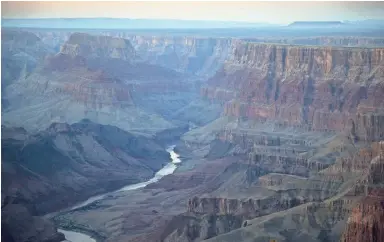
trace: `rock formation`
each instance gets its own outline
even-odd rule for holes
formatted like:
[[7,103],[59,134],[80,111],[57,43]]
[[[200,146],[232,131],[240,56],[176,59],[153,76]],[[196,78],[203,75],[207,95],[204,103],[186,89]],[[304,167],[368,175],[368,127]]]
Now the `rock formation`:
[[231,40],[223,38],[202,38],[177,36],[173,37],[169,37],[157,36],[153,37],[149,36],[128,36],[130,40],[140,56],[144,59],[152,63],[160,65],[183,72],[206,76],[213,75],[226,59],[231,47]]
[[[180,35],[156,36],[119,31],[106,31],[103,36],[70,32],[53,36],[51,41],[65,41],[58,54],[46,56],[43,64],[7,87],[6,99],[9,103],[3,118],[7,125],[21,124],[25,129],[4,129],[3,134],[3,190],[13,205],[21,203],[38,214],[64,207],[85,197],[126,184],[146,180],[167,161],[167,155],[155,141],[170,142],[181,135],[180,149],[184,159],[176,172],[142,189],[113,194],[87,208],[60,214],[54,218],[55,223],[68,228],[85,229],[108,241],[270,241],[379,241],[383,235],[382,191],[383,187],[384,89],[384,51],[381,38],[333,36],[298,38],[283,37],[278,39],[257,37],[240,39],[184,36]],[[69,199],[55,199],[54,193],[60,198],[74,191],[78,194]],[[53,198],[40,201],[36,194],[45,198]],[[31,136],[29,130],[41,131]],[[84,118],[92,120],[75,123]],[[22,186],[27,182],[33,186]]]
[[[187,86],[182,82],[178,82],[180,76],[173,71],[143,63],[131,63],[134,59],[134,51],[128,40],[106,37],[100,38],[85,34],[74,34],[64,46],[61,52],[53,56],[47,56],[43,64],[27,77],[21,78],[8,87],[5,97],[9,103],[9,112],[5,112],[3,119],[5,123],[22,126],[31,131],[38,131],[46,128],[53,122],[60,122],[73,123],[85,118],[104,124],[112,124],[127,130],[137,129],[142,130],[146,128],[150,132],[154,133],[174,126],[163,118],[157,113],[147,112],[138,105],[140,99],[133,100],[133,92],[138,96],[142,96],[147,92],[167,93]],[[77,46],[78,51],[71,52],[67,50],[66,44]],[[24,107],[30,107],[34,112],[23,112]],[[118,51],[119,55],[115,57],[112,52]],[[20,118],[21,114],[25,118]]]
[[34,204],[37,214],[47,213],[66,207],[91,195],[116,188],[131,183],[135,183],[149,179],[158,170],[169,161],[169,154],[161,147],[150,139],[134,135],[112,126],[104,126],[86,120],[70,125],[62,123],[54,123],[46,130],[37,134],[20,137],[16,131],[13,137],[8,129],[3,126],[3,131],[9,134],[2,139],[2,195],[18,200],[23,199],[29,203]]
[[26,78],[43,60],[46,55],[53,53],[53,49],[46,45],[34,34],[30,32],[15,30],[4,29],[2,32],[2,45],[1,43],[2,55],[1,57],[2,61],[1,86],[4,93],[7,86],[18,80],[20,78]]
[[135,51],[132,46],[129,40],[124,39],[120,38],[115,38],[107,36],[98,36],[81,33],[73,33],[61,48],[60,52],[72,56],[82,56],[88,58],[115,58],[123,60],[129,61],[133,59],[135,55]]

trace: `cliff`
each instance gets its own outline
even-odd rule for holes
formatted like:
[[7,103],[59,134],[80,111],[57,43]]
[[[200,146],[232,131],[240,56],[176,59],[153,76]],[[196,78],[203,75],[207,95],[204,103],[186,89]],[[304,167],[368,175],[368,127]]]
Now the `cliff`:
[[[38,131],[46,128],[53,122],[61,122],[72,123],[85,118],[104,124],[111,124],[127,130],[149,128],[152,133],[173,127],[174,126],[159,115],[163,113],[156,113],[140,104],[144,97],[154,100],[152,95],[159,94],[167,99],[170,94],[170,99],[174,99],[175,90],[183,90],[188,93],[193,87],[194,83],[190,83],[181,80],[181,74],[171,70],[145,63],[136,63],[132,47],[128,40],[109,37],[100,37],[83,34],[72,34],[64,45],[77,45],[78,51],[72,52],[63,51],[55,55],[47,56],[42,64],[27,76],[20,78],[7,88],[5,97],[9,104],[3,118],[10,125],[22,126],[31,131]],[[119,56],[111,55],[111,51],[116,48],[123,53]],[[178,102],[166,102],[167,106],[178,105]],[[33,112],[24,112],[25,107],[32,107]],[[156,105],[165,106],[164,103],[157,102]],[[20,113],[25,117],[20,119]],[[20,95],[26,98],[20,99]]]
[[351,215],[348,220],[347,225],[346,231],[341,239],[342,242],[362,242],[375,241],[380,242],[384,241],[384,231],[383,227],[384,217],[384,213],[383,196],[378,197],[372,196],[368,196],[355,207],[352,211]]
[[36,67],[39,63],[43,61],[46,55],[53,53],[53,49],[46,45],[34,34],[30,32],[6,29],[2,29],[1,58],[2,62],[1,65],[2,69],[1,76],[1,86],[4,93],[7,86],[18,80],[20,78],[24,78],[30,74]]
[[88,34],[82,33],[72,33],[69,38],[63,45],[60,50],[61,53],[70,55],[71,56],[81,56],[89,58],[114,58],[124,60],[132,60],[135,55],[135,51],[129,41],[125,39],[106,36],[96,36]]
[[[384,105],[382,97],[384,90],[384,49],[378,48],[349,48],[260,44],[238,41],[233,44],[231,53],[224,67],[213,77],[208,82],[208,86],[205,90],[224,90],[235,93],[233,96],[235,100],[226,104],[224,114],[229,116],[274,120],[291,125],[309,125],[312,130],[329,131],[348,131],[353,130],[357,122],[364,122],[365,125],[358,125],[360,130],[355,132],[361,139],[374,140],[383,135],[381,121]],[[204,91],[202,95],[213,96]],[[364,119],[370,119],[370,122],[360,121]]]
[[127,36],[142,59],[152,63],[185,73],[207,76],[213,75],[226,59],[230,49],[232,40],[224,38],[206,38],[182,36],[149,36],[132,35]]
[[365,192],[366,196],[353,208],[350,216],[347,222],[346,228],[340,241],[347,242],[352,242],[357,241],[361,242],[376,241],[380,242],[384,240],[384,179],[383,171],[384,169],[384,142],[373,144],[373,154],[368,168],[366,169],[367,173],[367,178],[365,181]]

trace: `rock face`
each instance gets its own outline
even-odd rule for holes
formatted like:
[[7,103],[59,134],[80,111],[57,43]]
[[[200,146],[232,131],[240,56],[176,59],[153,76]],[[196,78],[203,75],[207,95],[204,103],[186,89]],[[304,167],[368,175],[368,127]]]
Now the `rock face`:
[[1,76],[2,80],[1,84],[4,93],[6,87],[16,81],[20,78],[24,78],[29,75],[44,58],[47,54],[53,53],[53,50],[42,42],[35,34],[29,32],[5,29],[2,32],[2,42],[1,46],[2,52],[2,70]]
[[241,219],[231,215],[207,215],[200,218],[194,218],[193,220],[189,220],[187,216],[177,216],[171,221],[166,229],[172,229],[172,226],[176,227],[181,228],[176,230],[162,241],[170,242],[183,241],[200,241],[214,237],[220,234],[226,233],[234,229],[241,227]]
[[[53,56],[47,56],[43,64],[27,77],[21,78],[8,87],[5,97],[8,102],[7,112],[3,114],[3,120],[9,125],[23,126],[30,131],[37,131],[47,128],[53,122],[60,122],[73,123],[85,118],[104,124],[111,124],[127,130],[137,129],[141,130],[146,129],[151,133],[174,127],[171,123],[162,118],[161,114],[145,110],[140,104],[140,98],[146,97],[151,98],[148,94],[159,93],[163,96],[180,89],[185,89],[188,93],[190,85],[180,81],[180,75],[173,71],[144,63],[132,63],[134,56],[134,51],[128,40],[105,37],[100,37],[84,34],[74,34],[63,46],[63,51]],[[66,44],[76,46],[76,51],[69,51]],[[22,111],[27,107],[34,111],[30,112]],[[114,52],[120,53],[115,57]],[[133,92],[136,97],[133,101]]]
[[[151,178],[156,171],[169,161],[169,155],[165,150],[150,139],[134,135],[112,126],[104,126],[85,120],[82,122],[71,125],[60,123],[53,124],[46,130],[37,134],[28,136],[23,139],[15,139],[8,135],[2,141],[2,191],[3,197],[8,197],[20,200],[21,199],[35,205],[37,214],[51,212],[68,206],[92,195],[110,190],[131,183],[137,183]],[[30,184],[26,187],[22,184]]]
[[[231,54],[225,64],[208,82],[201,92],[204,98],[225,102],[223,114],[227,123],[216,129],[211,129],[209,125],[187,133],[185,140],[190,140],[193,134],[211,132],[215,137],[210,153],[217,148],[215,141],[230,148],[222,155],[233,155],[248,165],[242,179],[232,177],[243,186],[234,186],[234,180],[207,194],[200,194],[189,199],[186,210],[197,217],[208,215],[231,215],[242,221],[243,228],[238,228],[228,233],[216,235],[208,241],[267,241],[272,239],[294,241],[338,241],[343,233],[343,226],[356,203],[366,196],[366,191],[381,186],[382,172],[380,143],[370,143],[382,140],[383,93],[384,74],[383,49],[295,46],[248,43],[241,41],[233,41]],[[356,240],[368,241],[373,236],[381,236],[381,230],[376,229],[380,216],[380,207],[370,209],[378,214],[359,224],[351,222],[348,234],[360,233]]]
[[368,196],[355,207],[352,211],[347,223],[347,227],[341,241],[346,242],[353,242],[357,241],[361,242],[368,241],[384,241],[383,221],[384,219],[383,196],[377,197],[372,196]]
[[223,38],[202,38],[177,36],[173,37],[153,36],[138,36],[137,35],[128,37],[138,53],[143,59],[155,64],[187,73],[205,76],[213,75],[222,64],[229,54],[232,40]]
[[[374,49],[323,47],[290,46],[247,43],[239,41],[235,43],[229,59],[225,65],[208,83],[208,90],[225,90],[230,93],[234,100],[226,104],[224,114],[229,116],[242,117],[261,120],[265,119],[274,120],[291,125],[308,125],[312,130],[353,131],[362,139],[374,140],[383,135],[381,120],[384,103],[381,97],[383,90],[384,74],[383,61],[384,49],[378,48]],[[363,120],[370,119],[370,123],[363,121],[365,125],[355,125]],[[359,132],[354,130],[356,126],[360,128]],[[373,129],[377,135],[373,138]]]
[[107,36],[99,36],[91,35],[83,33],[73,33],[61,48],[60,52],[72,56],[82,56],[88,58],[114,58],[124,60],[132,60],[135,56],[135,51],[132,46],[129,40],[124,39],[120,38],[115,38]]
[[373,145],[373,157],[367,171],[367,176],[365,190],[366,196],[353,208],[349,218],[341,241],[345,242],[362,241],[384,241],[384,229],[383,225],[384,217],[384,178],[383,174],[384,164],[384,143],[382,142]]

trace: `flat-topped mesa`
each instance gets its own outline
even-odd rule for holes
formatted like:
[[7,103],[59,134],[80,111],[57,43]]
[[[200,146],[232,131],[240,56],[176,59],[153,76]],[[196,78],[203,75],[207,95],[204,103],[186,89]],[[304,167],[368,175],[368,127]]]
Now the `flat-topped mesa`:
[[108,36],[95,36],[83,33],[73,33],[69,38],[62,46],[60,52],[72,56],[82,56],[88,58],[114,58],[124,60],[126,61],[131,60],[135,57],[135,51],[129,40],[125,39],[112,37]]
[[358,36],[360,37],[350,36],[346,37],[340,36],[315,36],[311,37],[299,37],[293,38],[285,37],[287,38],[282,37],[260,38],[248,38],[243,40],[251,42],[266,43],[286,44],[303,45],[309,45],[330,46],[359,46],[363,47],[372,46],[380,47],[384,46],[384,38],[380,37],[366,37]]
[[215,93],[212,89],[224,89],[235,93],[235,102],[228,103],[224,115],[246,117],[254,119],[261,118],[272,119],[293,124],[309,124],[313,130],[333,130],[337,131],[350,130],[352,126],[352,120],[356,119],[357,113],[363,114],[373,111],[382,111],[384,107],[384,102],[382,98],[384,94],[384,48],[353,48],[279,45],[249,43],[241,41],[233,41],[232,51],[223,68],[213,77],[208,82],[210,93]]

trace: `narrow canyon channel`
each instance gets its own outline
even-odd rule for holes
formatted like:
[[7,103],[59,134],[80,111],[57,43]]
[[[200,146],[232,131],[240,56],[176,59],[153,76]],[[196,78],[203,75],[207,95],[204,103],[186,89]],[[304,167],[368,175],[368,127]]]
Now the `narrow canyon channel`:
[[[174,150],[175,146],[173,145],[167,148],[167,152],[169,153],[171,158],[171,162],[166,165],[155,174],[154,177],[147,181],[135,184],[128,185],[116,191],[112,192],[112,193],[117,192],[125,191],[134,190],[145,187],[149,184],[154,183],[158,181],[163,177],[167,175],[172,174],[178,167],[174,164],[181,163],[179,156]],[[61,229],[58,229],[58,231],[64,234],[67,241],[74,242],[96,242],[96,240],[92,238],[88,235],[78,232]],[[78,209],[96,201],[100,200],[111,193],[111,192],[99,195],[91,197],[85,201],[78,204],[70,208],[70,210]]]

